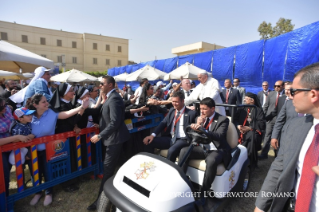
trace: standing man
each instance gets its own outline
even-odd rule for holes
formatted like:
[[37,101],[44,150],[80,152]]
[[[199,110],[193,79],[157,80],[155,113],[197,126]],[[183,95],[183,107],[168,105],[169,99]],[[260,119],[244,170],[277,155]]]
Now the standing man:
[[[102,84],[101,90],[106,94],[107,98],[102,107],[100,114],[101,115],[99,124],[100,128],[100,132],[98,135],[94,135],[91,139],[91,143],[96,143],[101,139],[106,149],[105,157],[104,162],[104,170],[103,177],[98,194],[99,197],[103,189],[104,184],[114,173],[118,159],[121,154],[123,143],[129,139],[130,135],[128,130],[124,122],[125,109],[123,100],[119,94],[115,90],[115,81],[113,77],[109,76],[103,76]],[[96,210],[98,198],[97,198],[95,202],[88,206],[87,210]]]
[[234,83],[234,87],[233,88],[238,90],[240,94],[240,98],[241,100],[239,104],[243,104],[245,95],[246,93],[246,91],[244,87],[240,87],[240,82],[239,78],[234,78],[233,85]]
[[185,98],[189,97],[192,91],[191,88],[191,83],[189,79],[183,79],[181,82],[181,87],[184,93],[185,97]]
[[[241,104],[242,102],[242,100],[240,96],[239,90],[235,89],[231,87],[231,81],[230,79],[226,79],[224,83],[225,89],[224,88],[220,94],[222,100],[224,104]],[[226,108],[226,114],[227,116],[231,116],[232,115],[231,112],[232,111],[231,108],[227,107]]]
[[[213,99],[208,97],[201,100],[200,105],[201,116],[197,118],[197,124],[191,124],[191,129],[196,130],[203,126],[206,135],[209,139],[211,143],[205,144],[201,144],[198,146],[194,146],[193,150],[183,165],[182,168],[186,174],[188,166],[189,159],[205,159],[206,163],[206,169],[201,190],[201,196],[200,203],[205,206],[205,192],[210,191],[211,186],[213,182],[217,172],[217,167],[220,163],[224,163],[225,167],[227,167],[231,159],[231,149],[226,139],[227,132],[229,123],[229,119],[226,117],[221,115],[215,111],[215,103]],[[189,147],[184,147],[181,151],[179,155],[180,162],[187,152]]]
[[[208,77],[208,72],[204,71],[206,70],[201,70],[198,74],[198,79],[200,82],[193,91],[189,97],[185,98],[185,105],[189,105],[193,103],[194,101],[201,100],[207,97],[209,97],[213,99],[215,103],[217,103],[221,104],[222,100],[220,96],[220,92],[222,91],[221,87],[218,81],[212,77]],[[216,112],[220,113],[222,115],[226,115],[225,110],[225,108],[221,106],[216,106]]]
[[[299,118],[295,118],[287,123],[281,137],[281,146],[277,156],[271,166],[266,177],[258,197],[255,203],[256,207],[254,212],[269,211],[276,212],[287,211],[287,207],[292,206],[296,206],[288,209],[297,212],[312,212],[319,211],[319,168],[318,164],[319,160],[319,87],[319,63],[315,63],[302,69],[295,74],[292,86],[291,93],[296,112],[311,115]],[[289,192],[295,192],[290,197],[283,195]],[[273,195],[266,195],[270,193]]]
[[140,85],[135,91],[134,96],[138,96],[137,97],[135,104],[138,105],[139,105],[139,100],[142,94],[143,87],[147,82],[148,84],[148,79],[144,78],[140,81]]
[[266,128],[265,135],[263,143],[263,148],[260,156],[259,157],[260,160],[269,158],[268,157],[268,152],[270,148],[270,143],[272,131],[275,123],[277,114],[281,111],[278,110],[278,106],[279,98],[283,95],[284,88],[284,84],[282,80],[278,80],[274,85],[275,91],[270,92],[267,99],[265,105],[264,103],[263,109],[267,123],[266,124]]
[[263,107],[266,101],[271,90],[269,88],[268,82],[266,81],[265,80],[262,84],[262,86],[263,90],[259,92],[258,93],[257,95],[261,105]]
[[[167,159],[175,163],[177,157],[179,154],[181,149],[189,145],[188,142],[189,137],[186,133],[186,127],[195,122],[196,112],[185,107],[184,102],[184,95],[182,91],[177,91],[172,94],[172,100],[173,108],[171,108],[168,114],[160,124],[159,124],[151,135],[144,138],[143,142],[146,146],[145,145],[145,150],[150,153],[154,153],[154,148],[161,149],[168,149]],[[166,132],[163,133],[162,137],[155,137],[162,132],[166,127]]]

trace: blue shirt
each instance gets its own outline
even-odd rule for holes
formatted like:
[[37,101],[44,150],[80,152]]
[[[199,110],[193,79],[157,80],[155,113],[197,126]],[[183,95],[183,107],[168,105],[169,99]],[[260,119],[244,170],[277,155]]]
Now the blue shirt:
[[32,134],[31,124],[29,123],[23,124],[17,121],[16,120],[16,124],[12,127],[11,132],[12,135],[24,135],[26,136]]
[[[32,134],[37,138],[50,135],[54,135],[55,133],[55,128],[59,113],[57,113],[50,109],[49,109],[43,113],[43,115],[38,119],[34,114],[33,116],[31,124],[32,128]],[[46,149],[45,146],[45,144],[38,144],[37,147],[38,151],[40,151]]]

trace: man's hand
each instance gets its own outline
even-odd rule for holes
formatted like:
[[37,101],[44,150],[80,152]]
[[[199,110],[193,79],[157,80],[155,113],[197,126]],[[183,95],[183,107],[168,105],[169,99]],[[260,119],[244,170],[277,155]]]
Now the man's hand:
[[203,126],[199,125],[200,124],[191,124],[191,128],[196,131],[200,131],[198,129]]
[[180,79],[181,83],[183,80],[183,76],[181,76]]
[[90,139],[92,143],[97,143],[99,140],[98,135],[95,135]]
[[139,107],[140,111],[143,111],[144,112],[149,110],[149,108],[145,106],[144,106],[140,108]]
[[154,138],[155,137],[151,135],[149,136],[148,136],[143,139],[143,143],[146,145],[150,144],[153,140]]
[[82,102],[82,106],[84,109],[88,108],[89,104],[89,98],[87,97],[85,98],[84,98]]
[[319,177],[319,166],[316,166],[312,167],[313,172],[315,172]]
[[29,142],[31,140],[33,140],[28,137],[29,136],[18,135],[18,139],[20,139],[16,142],[20,141],[24,143]]
[[271,146],[275,149],[277,150],[278,146],[278,139],[276,139],[272,138],[271,141]]
[[74,126],[74,132],[77,134],[79,134],[81,130],[80,128],[76,126],[75,128]]
[[31,140],[35,137],[33,134],[29,134],[29,135],[26,136]]
[[204,122],[205,122],[205,118],[201,117],[198,117],[197,120],[197,124],[203,126]]
[[135,100],[140,96],[136,95],[137,96],[132,95],[131,94],[130,99],[131,104],[133,104],[137,101]]

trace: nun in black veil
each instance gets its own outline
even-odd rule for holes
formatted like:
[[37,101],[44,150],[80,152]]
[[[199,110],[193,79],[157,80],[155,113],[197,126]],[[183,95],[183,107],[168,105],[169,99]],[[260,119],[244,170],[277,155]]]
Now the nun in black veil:
[[264,114],[259,101],[256,94],[250,93],[252,92],[247,92],[245,95],[244,101],[246,105],[254,105],[257,107],[247,107],[238,109],[234,117],[234,123],[238,130],[239,136],[239,142],[247,148],[248,154],[250,161],[251,168],[252,170],[257,167],[258,157],[257,151],[261,150],[262,134],[264,133],[266,125],[265,121]]
[[[74,89],[70,84],[66,83],[61,83],[53,94],[53,95],[50,101],[51,108],[56,112],[66,111],[70,110],[74,108],[71,101],[75,94]],[[78,114],[75,115],[63,120],[57,120],[56,128],[55,132],[56,134],[61,133],[72,131],[78,131],[76,124],[82,117]],[[74,136],[69,139],[70,150],[71,172],[77,171],[77,163],[76,146],[76,142]],[[64,191],[68,192],[72,192],[79,189],[76,185],[77,179],[75,178],[63,183],[63,187]]]

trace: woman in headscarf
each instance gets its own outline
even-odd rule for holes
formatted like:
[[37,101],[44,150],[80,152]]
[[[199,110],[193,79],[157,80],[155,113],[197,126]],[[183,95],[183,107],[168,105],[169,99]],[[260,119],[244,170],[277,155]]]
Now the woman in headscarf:
[[251,168],[252,170],[257,166],[258,158],[257,152],[262,149],[261,148],[262,135],[264,132],[266,124],[263,111],[258,100],[257,95],[250,92],[247,92],[245,95],[244,101],[246,105],[254,105],[257,107],[247,107],[238,109],[234,117],[234,123],[237,128],[239,132],[239,142],[246,147],[248,152],[248,156],[250,160]]
[[[71,102],[75,94],[74,89],[70,84],[66,83],[61,83],[53,94],[52,98],[50,101],[51,108],[56,112],[68,111],[74,108]],[[81,130],[75,124],[82,118],[77,114],[64,120],[57,120],[55,132],[56,134],[61,133],[72,131],[78,132]],[[70,150],[71,172],[73,172],[77,170],[76,146],[75,137],[71,137],[69,140]],[[77,181],[76,179],[73,179],[63,183],[63,187],[64,191],[68,192],[72,192],[79,189],[76,185]]]

